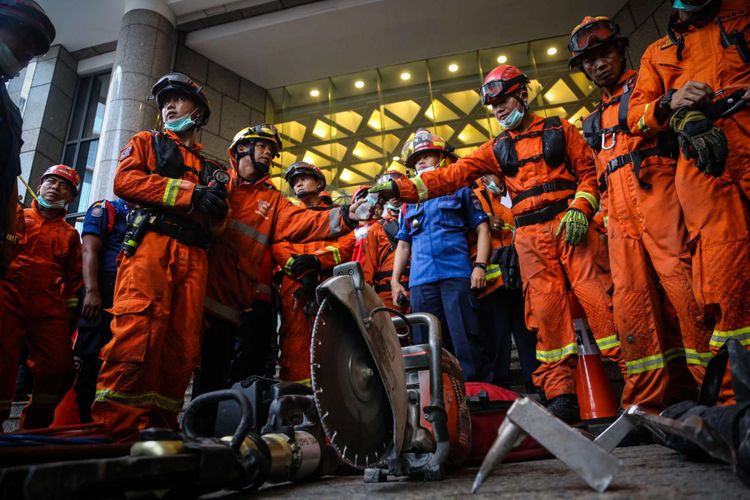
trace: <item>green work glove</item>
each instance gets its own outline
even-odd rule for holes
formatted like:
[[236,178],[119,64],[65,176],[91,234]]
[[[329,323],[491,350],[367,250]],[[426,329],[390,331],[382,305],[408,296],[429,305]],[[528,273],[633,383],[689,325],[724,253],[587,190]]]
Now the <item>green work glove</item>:
[[566,242],[572,245],[578,245],[584,240],[588,227],[588,221],[584,213],[580,210],[573,208],[569,208],[561,220],[556,232],[556,236],[560,235],[564,227]]
[[400,194],[400,191],[397,184],[392,178],[383,182],[376,184],[370,188],[369,187],[368,193],[374,193],[378,194],[379,199],[384,200],[388,200],[394,198],[399,198]]
[[682,152],[687,159],[694,159],[699,170],[707,174],[717,177],[723,173],[728,155],[728,144],[723,130],[714,126],[712,122],[700,111],[692,110],[683,107],[677,110],[670,119],[670,127],[677,135]]

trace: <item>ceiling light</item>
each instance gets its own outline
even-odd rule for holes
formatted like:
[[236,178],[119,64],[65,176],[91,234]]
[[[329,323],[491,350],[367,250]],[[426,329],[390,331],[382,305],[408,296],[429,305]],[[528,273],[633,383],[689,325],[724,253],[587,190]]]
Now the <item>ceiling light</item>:
[[400,157],[398,156],[393,156],[393,161],[400,161]]
[[557,54],[558,50],[556,47],[549,47],[546,52],[549,56],[553,56]]
[[401,73],[400,78],[405,81],[407,81],[411,79],[411,75],[410,73],[405,71]]
[[360,89],[364,87],[365,86],[365,82],[361,80],[357,80],[356,82],[355,80],[354,86],[358,89]]
[[319,90],[315,89],[312,89],[310,92],[310,96],[313,97],[318,97],[320,94]]
[[503,55],[501,55],[497,58],[497,62],[501,64],[502,64],[506,63],[508,59],[507,56]]
[[450,72],[454,72],[458,71],[459,67],[457,64],[453,63],[448,66],[448,69]]

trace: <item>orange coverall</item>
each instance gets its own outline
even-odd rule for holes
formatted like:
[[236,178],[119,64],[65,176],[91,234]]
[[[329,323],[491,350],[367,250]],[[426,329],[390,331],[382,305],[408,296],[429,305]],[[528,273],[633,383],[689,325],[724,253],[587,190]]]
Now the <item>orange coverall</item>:
[[[491,247],[491,256],[499,247],[513,245],[513,217],[510,209],[505,206],[485,187],[480,179],[475,183],[479,186],[474,190],[476,197],[480,202],[483,210],[488,216],[500,218],[503,226],[500,230],[496,229],[490,223]],[[486,279],[487,283],[486,287],[479,292],[478,297],[483,298],[504,285],[503,279],[500,267],[496,264],[488,263],[486,274]],[[470,246],[470,254],[472,263],[476,260],[477,252],[477,247],[475,242]]]
[[[566,292],[569,283],[584,308],[602,354],[620,363],[622,359],[611,310],[611,301],[606,292],[609,278],[594,262],[600,250],[599,235],[593,230],[588,231],[584,240],[578,247],[566,244],[563,236],[554,236],[564,212],[560,212],[549,221],[516,227],[515,244],[518,252],[526,304],[526,323],[530,330],[538,330],[537,358],[541,363],[534,373],[534,383],[543,389],[548,399],[564,394],[575,394],[575,370],[577,363],[577,347]],[[513,205],[511,211],[516,218],[575,196],[568,206],[581,210],[589,219],[598,208],[595,168],[589,148],[576,128],[565,120],[561,121],[565,142],[565,152],[572,172],[563,164],[551,168],[542,157],[542,139],[540,135],[526,136],[532,132],[541,133],[545,119],[535,115],[529,129],[522,133],[510,131],[509,136],[517,140],[515,146],[519,160],[535,157],[521,166],[516,176],[505,177],[493,151],[494,139],[490,139],[475,151],[447,167],[424,173],[414,179],[402,178],[396,181],[403,201],[413,203],[448,194],[486,174],[496,174],[505,184],[512,199],[531,188],[554,181],[576,182],[577,189],[556,190],[528,197]],[[629,397],[627,383],[623,398]]]
[[[697,301],[717,322],[709,345],[714,354],[728,338],[736,338],[750,349],[750,105],[728,117],[718,119],[714,124],[723,130],[728,141],[729,153],[724,173],[718,178],[705,175],[681,154],[677,164],[675,179],[675,190],[683,211],[689,235],[689,246],[693,259],[693,288]],[[669,89],[678,89],[689,81],[703,82],[716,91],[724,89],[725,96],[737,90],[750,88],[750,63],[743,61],[736,46],[723,47],[719,25],[715,18],[702,27],[691,26],[683,36],[682,60],[678,60],[678,48],[665,36],[649,46],[642,57],[638,81],[632,96],[628,116],[629,127],[635,134],[648,135],[668,129],[668,121],[660,124],[654,113],[662,97]],[[737,32],[750,44],[750,10],[747,0],[723,0],[718,15],[727,34]],[[724,396],[732,396],[726,383]]]
[[[695,397],[696,383],[701,384],[709,355],[710,330],[701,322],[702,314],[693,295],[690,258],[687,248],[688,236],[674,184],[676,160],[662,155],[647,156],[640,161],[640,183],[634,168],[631,152],[652,150],[657,147],[657,139],[634,136],[621,130],[606,134],[604,141],[611,149],[601,148],[597,153],[597,177],[607,176],[607,229],[614,294],[613,301],[615,323],[620,336],[623,356],[638,400],[632,401],[652,411],[660,411],[670,404]],[[603,96],[600,119],[601,130],[610,129],[618,125],[622,97],[627,86],[631,89],[638,74],[630,69],[623,74],[614,93]],[[677,313],[679,330],[670,318],[659,285],[663,288],[667,298]]]
[[230,211],[220,237],[209,250],[209,275],[205,302],[206,313],[239,324],[239,315],[249,308],[253,300],[265,251],[274,241],[289,241],[302,242],[335,238],[351,230],[346,224],[339,207],[324,211],[309,210],[302,206],[294,205],[275,188],[267,176],[253,183],[236,179],[229,195]]
[[[363,269],[365,281],[373,286],[383,302],[385,306],[401,309],[398,305],[394,303],[391,291],[390,282],[392,276],[395,256],[395,250],[384,227],[385,224],[396,224],[396,231],[398,222],[395,218],[387,216],[372,225],[368,231],[365,246]],[[407,268],[401,278],[401,281],[408,290],[408,263]]]
[[[302,288],[302,283],[288,274],[288,267],[294,255],[312,254],[320,259],[321,271],[329,270],[339,264],[351,260],[355,243],[355,232],[350,232],[336,240],[325,240],[302,243],[293,243],[286,241],[275,243],[272,247],[274,259],[282,266],[283,272],[279,292],[281,303],[281,324],[279,329],[280,347],[279,367],[281,380],[309,383],[310,375],[310,352],[312,329],[315,317],[304,309],[308,303],[295,297],[295,292]],[[330,214],[333,209],[319,213]]]
[[47,427],[52,423],[55,408],[72,384],[75,376],[72,347],[71,330],[78,304],[78,294],[82,284],[82,253],[80,237],[75,229],[64,220],[64,212],[53,218],[43,217],[35,200],[32,207],[17,211],[18,225],[18,253],[0,281],[0,381],[0,423],[8,418],[14,393],[22,343],[25,342],[29,350],[28,365],[33,377],[33,392],[30,402],[23,410],[20,421],[21,429]]
[[[207,262],[206,250],[153,231],[148,231],[134,255],[123,258],[118,270],[113,303],[112,339],[101,351],[102,364],[92,414],[95,421],[103,423],[117,441],[131,441],[137,439],[138,431],[150,427],[177,428],[177,415],[182,406],[185,391],[200,358]],[[157,164],[150,131],[141,131],[132,137],[122,152],[114,182],[114,193],[131,204],[157,208],[161,211],[180,215],[208,229],[209,223],[206,216],[190,209],[192,195],[199,179],[195,172],[201,172],[200,143],[188,149],[171,130],[163,133],[177,143],[187,168],[180,179],[165,177],[156,173]]]

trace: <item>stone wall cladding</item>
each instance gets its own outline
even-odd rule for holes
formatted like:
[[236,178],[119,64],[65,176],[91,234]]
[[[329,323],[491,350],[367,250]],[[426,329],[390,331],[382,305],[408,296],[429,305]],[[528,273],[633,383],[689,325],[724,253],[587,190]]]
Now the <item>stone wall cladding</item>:
[[263,121],[265,114],[266,93],[265,89],[221,66],[183,45],[177,45],[174,70],[188,75],[194,80],[204,86],[211,108],[211,116],[209,122],[199,133],[198,139],[204,146],[204,153],[209,157],[227,163],[227,149],[236,132],[245,127]]
[[671,0],[631,0],[615,15],[614,20],[618,23],[623,34],[629,38],[628,59],[631,66],[637,69],[640,65],[640,59],[648,46],[659,38],[666,34],[666,27],[669,16],[672,10],[671,5]]

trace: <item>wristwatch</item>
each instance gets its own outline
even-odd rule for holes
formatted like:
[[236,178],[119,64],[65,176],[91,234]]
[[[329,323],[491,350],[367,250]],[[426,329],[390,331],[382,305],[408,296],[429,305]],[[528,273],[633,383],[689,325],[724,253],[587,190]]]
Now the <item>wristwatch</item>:
[[667,115],[671,115],[673,111],[671,108],[671,102],[674,95],[677,89],[669,89],[663,96],[659,102],[659,106]]
[[18,244],[19,238],[16,234],[12,233],[0,233],[0,241],[9,241],[12,245],[16,246]]
[[482,270],[486,271],[487,269],[487,264],[485,263],[479,262],[475,262],[472,267],[484,269]]

